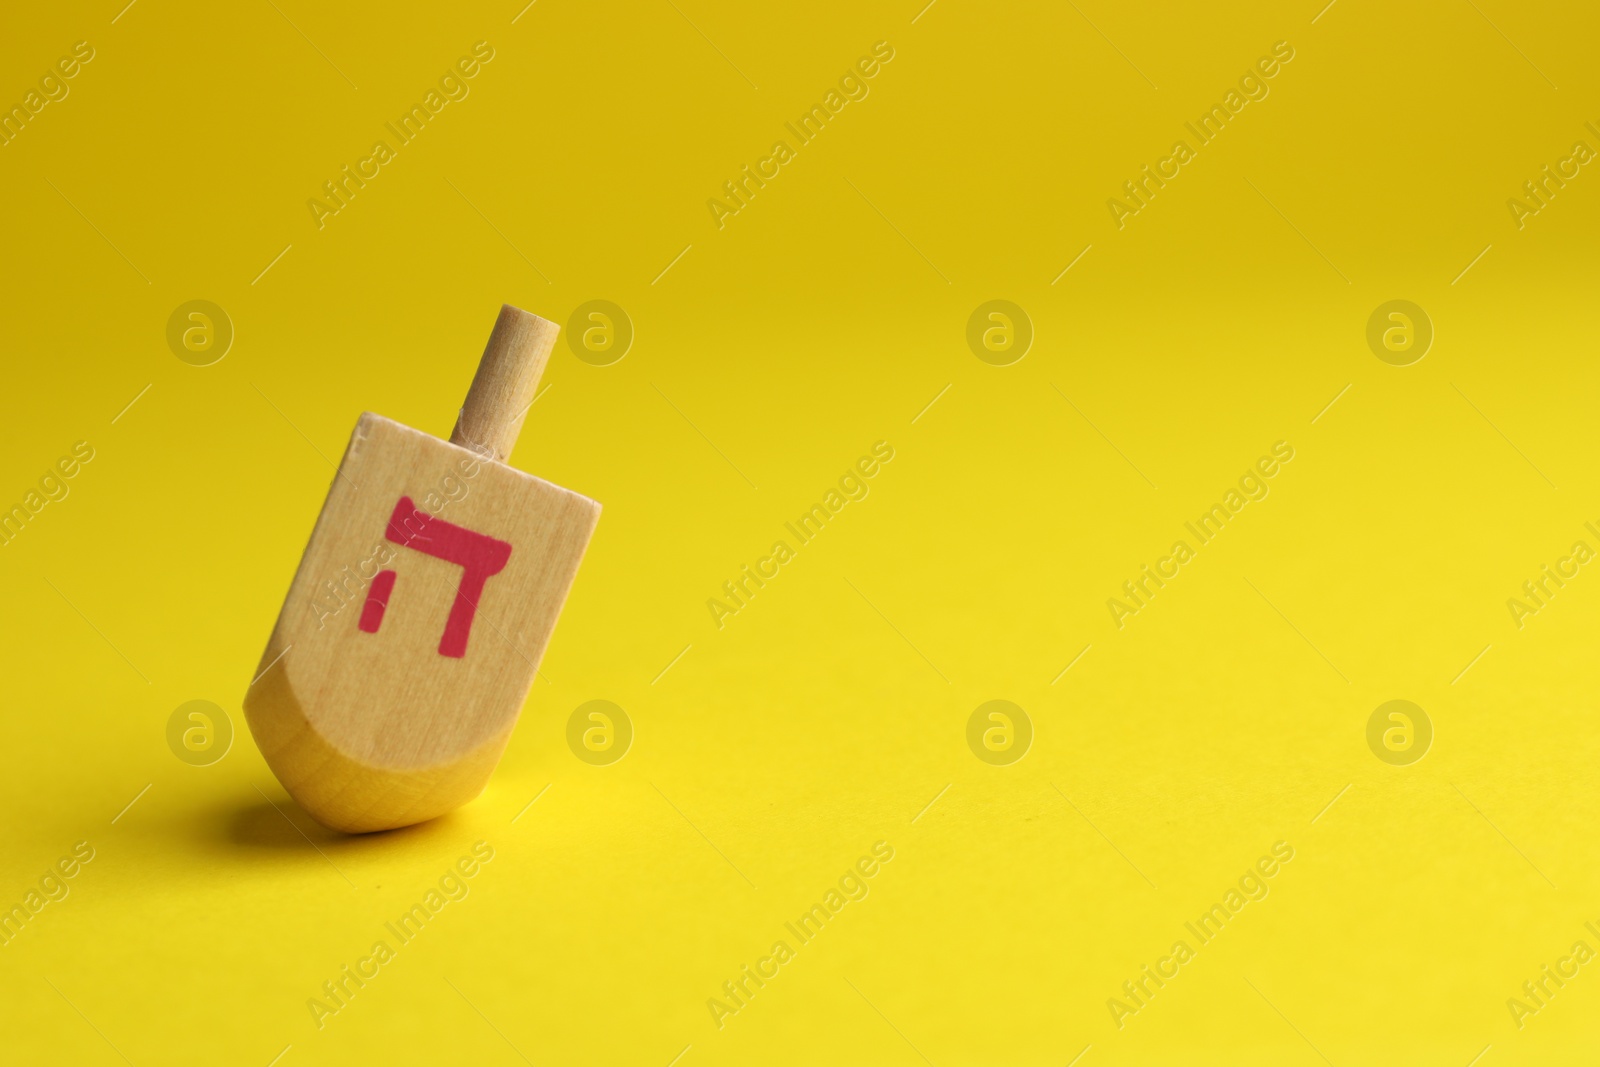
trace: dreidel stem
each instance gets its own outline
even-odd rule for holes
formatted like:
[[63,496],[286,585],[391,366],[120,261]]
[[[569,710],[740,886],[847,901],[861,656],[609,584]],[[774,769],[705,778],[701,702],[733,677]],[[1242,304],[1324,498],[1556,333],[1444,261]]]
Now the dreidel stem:
[[502,463],[509,459],[559,332],[558,324],[510,305],[503,304],[450,438],[451,443],[466,447]]

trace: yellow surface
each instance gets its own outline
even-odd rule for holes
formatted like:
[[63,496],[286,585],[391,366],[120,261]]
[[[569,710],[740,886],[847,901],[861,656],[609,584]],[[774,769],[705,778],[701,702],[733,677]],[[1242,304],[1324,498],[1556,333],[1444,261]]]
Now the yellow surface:
[[[1594,10],[1575,3],[1124,5],[570,3],[385,5],[111,3],[19,7],[0,36],[0,98],[18,102],[81,40],[94,54],[0,153],[7,222],[0,501],[19,503],[80,440],[93,454],[0,552],[5,582],[2,900],[42,906],[0,950],[1,1058],[23,1064],[605,1063],[1138,1064],[1554,1064],[1593,1062],[1600,974],[1570,954],[1600,947],[1595,649],[1600,582],[1585,565],[1535,614],[1516,619],[1506,602],[1594,534],[1598,175],[1586,164],[1534,215],[1507,207],[1544,168],[1600,146]],[[625,308],[636,336],[622,361],[598,367],[559,347],[515,464],[604,502],[601,524],[505,760],[483,798],[439,822],[381,836],[335,837],[292,806],[257,754],[238,709],[351,426],[365,408],[445,436],[502,300],[560,320],[596,298]],[[1294,458],[1120,630],[1107,606],[1281,440]],[[881,440],[894,457],[720,629],[707,606]],[[1294,57],[1120,229],[1108,205],[1283,40]],[[482,40],[493,55],[336,215],[306,206]],[[1368,316],[1397,298],[1425,308],[1436,337],[1420,363],[1388,366],[1366,344]],[[995,298],[1025,308],[1036,336],[1022,361],[994,367],[967,348],[968,316]],[[236,335],[220,363],[188,366],[167,345],[168,316],[195,298],[224,308]],[[220,763],[188,766],[167,745],[168,717],[191,699],[221,705],[236,733]],[[1393,698],[1422,707],[1435,735],[1421,762],[1391,766],[1367,747],[1368,717]],[[591,766],[568,747],[568,718],[591,699],[620,706],[635,734],[625,759]],[[1024,759],[997,767],[968,749],[968,718],[991,699],[1021,706],[1034,732]],[[882,40],[893,54],[808,145],[786,131]],[[736,214],[706,203],[783,139],[792,156]],[[1193,957],[1134,1015],[1107,1006],[1182,939]],[[1257,895],[1206,945],[1185,928],[1241,882]],[[1578,971],[1519,1026],[1507,1004],[1548,965]],[[842,882],[856,896],[807,944],[785,928]],[[736,1014],[711,1010],[746,965],[778,969]],[[377,972],[336,1011],[308,1007],[349,965]],[[384,925],[430,902],[438,912],[405,944]]]

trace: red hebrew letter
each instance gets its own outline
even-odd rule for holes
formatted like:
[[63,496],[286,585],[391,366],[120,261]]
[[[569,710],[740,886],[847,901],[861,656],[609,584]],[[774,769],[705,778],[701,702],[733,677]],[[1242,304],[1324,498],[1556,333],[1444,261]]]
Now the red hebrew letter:
[[386,569],[379,572],[371,583],[359,622],[359,630],[370,633],[376,633],[380,627],[397,575],[393,569]]
[[[390,541],[462,567],[463,571],[438,649],[441,655],[454,658],[464,657],[475,614],[487,580],[504,569],[513,548],[510,544],[439,519],[418,509],[409,497],[403,496],[398,502],[387,525],[386,537]],[[360,622],[360,630],[376,633],[380,625],[395,582],[395,571],[384,571],[379,574],[370,589]]]

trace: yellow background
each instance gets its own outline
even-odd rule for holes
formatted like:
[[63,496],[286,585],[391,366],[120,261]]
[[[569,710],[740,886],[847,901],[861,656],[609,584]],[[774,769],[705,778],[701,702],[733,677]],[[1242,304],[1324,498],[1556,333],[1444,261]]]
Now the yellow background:
[[[0,156],[6,223],[0,501],[9,507],[78,439],[97,455],[0,555],[4,579],[0,898],[9,907],[81,839],[97,856],[0,954],[7,1062],[297,1065],[365,1062],[1043,1064],[1539,1064],[1588,1062],[1600,1033],[1600,968],[1591,963],[1519,1031],[1505,1003],[1600,920],[1595,662],[1600,580],[1588,567],[1519,630],[1505,604],[1600,519],[1593,422],[1599,177],[1589,165],[1519,231],[1505,202],[1600,123],[1593,11],[1575,3],[1121,5],[631,3],[219,4],[108,3],[13,9],[0,40],[0,101],[15,103],[79,39],[97,54]],[[238,708],[354,420],[367,409],[444,436],[502,300],[558,320],[597,297],[626,308],[637,338],[621,363],[594,368],[559,346],[514,464],[602,501],[606,510],[505,760],[483,797],[448,818],[400,832],[347,839],[319,829],[285,797],[246,732]],[[1297,450],[1270,487],[1121,631],[1105,603],[1279,439]],[[879,439],[897,450],[870,488],[720,631],[705,604]],[[479,839],[496,850],[471,887],[319,1031],[306,1004]],[[1279,839],[1297,850],[1270,887],[1120,1030],[1105,1005]],[[496,50],[470,87],[320,231],[305,204],[481,39]],[[705,204],[881,39],[896,55],[827,129],[720,231]],[[1219,137],[1119,231],[1105,204],[1282,39],[1296,54]],[[879,839],[896,858],[721,1030],[705,1005]],[[192,768],[166,747],[167,716],[191,698],[224,706],[238,734],[221,763]],[[1386,366],[1365,345],[1368,314],[1396,297],[1424,307],[1437,335],[1421,363]],[[237,337],[221,363],[193,368],[166,347],[167,316],[196,297],[224,307]],[[620,763],[585,766],[564,741],[571,710],[599,697],[625,708],[637,737]],[[1037,334],[1024,360],[994,368],[967,349],[967,316],[995,297],[1022,305]],[[1367,716],[1394,697],[1425,708],[1436,737],[1421,763],[1389,767],[1366,747]],[[991,767],[966,747],[967,717],[991,698],[1024,707],[1036,736],[1020,763]]]

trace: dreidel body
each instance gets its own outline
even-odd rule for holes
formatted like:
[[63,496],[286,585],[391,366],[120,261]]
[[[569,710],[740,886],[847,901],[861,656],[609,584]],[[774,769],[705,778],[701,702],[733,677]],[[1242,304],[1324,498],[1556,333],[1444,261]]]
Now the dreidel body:
[[244,702],[247,721],[264,758],[290,795],[317,820],[334,829],[362,833],[414,824],[450,811],[481,793],[507,744],[600,513],[597,502],[505,465],[558,332],[556,324],[507,305],[500,314],[449,443],[369,412],[359,418]]

